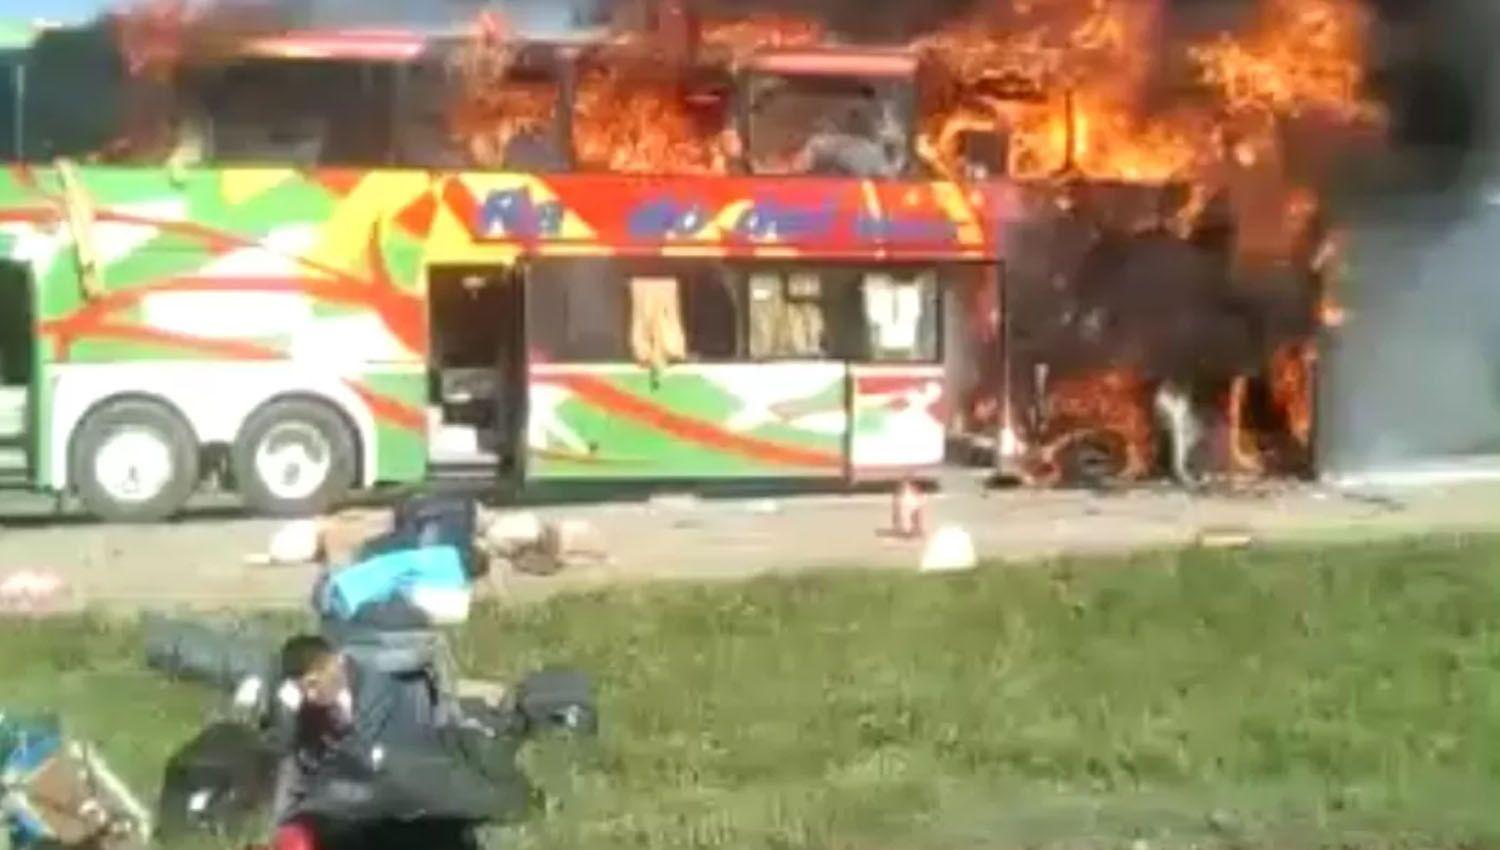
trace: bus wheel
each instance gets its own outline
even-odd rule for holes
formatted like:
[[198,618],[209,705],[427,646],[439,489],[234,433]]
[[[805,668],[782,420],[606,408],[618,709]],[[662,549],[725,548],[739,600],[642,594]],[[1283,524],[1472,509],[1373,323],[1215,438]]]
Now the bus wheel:
[[354,485],[356,470],[356,439],[342,415],[327,404],[301,400],[287,400],[270,403],[249,417],[233,449],[233,470],[240,493],[254,511],[275,516],[307,516],[323,512],[344,497]]
[[199,478],[198,449],[193,431],[177,413],[161,403],[134,399],[109,402],[90,413],[76,431],[70,458],[71,479],[87,511],[99,519],[116,522],[152,522],[166,519],[177,513],[192,495]]

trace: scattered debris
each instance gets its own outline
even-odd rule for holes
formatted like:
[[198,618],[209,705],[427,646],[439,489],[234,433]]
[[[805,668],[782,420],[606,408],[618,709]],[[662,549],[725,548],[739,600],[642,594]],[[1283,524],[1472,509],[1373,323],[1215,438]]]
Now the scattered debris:
[[546,524],[541,541],[541,548],[564,563],[604,559],[607,555],[602,536],[594,525],[584,520],[574,519],[566,519]]
[[977,567],[978,561],[975,545],[971,535],[959,525],[949,524],[941,527],[928,539],[923,551],[920,564],[920,572],[951,572],[971,570]]
[[21,615],[47,615],[61,613],[71,607],[71,594],[67,583],[59,576],[51,572],[36,570],[23,570],[10,574],[0,581],[0,614]]
[[1353,503],[1375,507],[1388,512],[1400,512],[1406,509],[1406,503],[1396,498],[1386,495],[1374,493],[1346,491],[1341,494],[1344,500]]
[[113,850],[144,846],[151,834],[151,816],[90,744],[68,739],[55,719],[28,721],[13,719],[0,711],[0,819],[14,849],[50,847]]
[[265,552],[252,555],[247,559],[251,564],[289,566],[304,565],[318,562],[326,553],[323,523],[317,520],[304,519],[285,523],[272,534]]
[[1213,549],[1245,549],[1254,543],[1254,537],[1250,532],[1238,529],[1204,529],[1199,532],[1195,539],[1195,545],[1202,548]]
[[510,512],[498,514],[485,525],[484,544],[493,554],[505,557],[513,557],[522,551],[540,545],[544,532],[544,524],[536,514],[529,512]]
[[536,547],[525,550],[514,557],[511,562],[516,572],[527,575],[540,576],[550,576],[561,572],[563,565],[560,559],[540,547]]
[[563,519],[544,523],[538,540],[514,553],[510,559],[514,571],[527,575],[552,576],[571,566],[581,564],[596,564],[608,560],[608,552],[601,534],[591,522],[578,519]]
[[700,500],[696,495],[689,493],[662,493],[651,496],[649,500],[650,507],[656,510],[667,511],[690,511],[697,510],[700,506]]

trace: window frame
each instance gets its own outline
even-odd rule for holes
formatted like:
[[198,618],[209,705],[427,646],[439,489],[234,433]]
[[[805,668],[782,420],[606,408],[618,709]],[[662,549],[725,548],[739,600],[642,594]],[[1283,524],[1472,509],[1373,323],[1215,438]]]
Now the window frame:
[[[387,167],[393,164],[397,112],[402,70],[380,61],[309,59],[276,59],[260,57],[249,57],[193,74],[177,87],[179,99],[196,105],[205,120],[209,143],[202,162],[202,166],[217,168],[304,167],[335,169],[361,169]],[[314,117],[326,122],[322,149],[313,163],[304,163],[266,153],[225,157],[221,151],[224,106],[233,104],[236,98],[224,92],[236,75],[243,75],[238,85],[245,85],[244,76],[263,76],[258,86],[274,92],[277,75],[294,78],[299,74],[317,75],[317,68],[326,72],[330,67],[344,69],[358,79],[360,106],[374,110],[373,117],[367,119],[373,127],[379,150],[371,157],[357,158],[330,155],[328,149],[336,144],[348,130],[336,128],[340,115],[330,115],[326,109],[299,108],[296,113],[299,118]]]
[[902,143],[903,167],[890,177],[832,178],[871,180],[879,182],[898,182],[925,178],[925,167],[918,153],[920,109],[915,76],[899,75],[866,77],[857,75],[798,73],[752,68],[742,73],[736,115],[742,150],[741,154],[742,168],[747,175],[782,180],[828,180],[827,175],[793,171],[786,172],[766,171],[757,168],[753,142],[756,123],[758,85],[767,80],[778,79],[785,81],[809,80],[826,82],[834,80],[852,87],[862,83],[876,88],[878,101],[882,87],[888,93],[904,132]]
[[[684,337],[689,347],[689,359],[673,365],[739,365],[811,362],[883,367],[941,366],[947,351],[946,295],[955,270],[973,264],[954,261],[926,262],[865,262],[747,258],[656,257],[585,258],[549,257],[528,260],[526,272],[526,330],[528,351],[537,349],[537,333],[533,315],[536,283],[534,273],[538,264],[562,268],[581,259],[609,263],[609,282],[623,294],[617,322],[621,355],[618,359],[580,358],[547,351],[545,361],[561,365],[617,364],[634,363],[630,350],[630,325],[633,313],[630,280],[637,277],[669,277],[677,280]],[[770,273],[778,276],[784,293],[792,275],[815,272],[825,288],[828,273],[848,275],[854,292],[842,294],[859,308],[841,322],[829,315],[829,295],[825,289],[821,297],[825,329],[832,329],[827,353],[815,356],[803,355],[755,356],[751,350],[751,276]],[[865,310],[865,279],[881,273],[903,281],[930,275],[929,294],[923,299],[931,315],[932,352],[930,357],[882,359],[872,355],[871,335],[874,329]],[[708,285],[705,281],[684,280],[684,270],[694,271],[706,268],[722,269],[720,284],[726,289],[735,312],[735,354],[729,357],[706,356],[692,352],[691,318],[683,292],[692,286]],[[849,340],[857,341],[857,351],[848,350]]]
[[[744,294],[745,305],[741,335],[746,363],[770,363],[804,361],[836,362],[859,366],[933,366],[943,364],[947,345],[944,301],[952,269],[966,264],[955,262],[909,262],[790,260],[747,259],[730,263]],[[859,298],[860,310],[848,322],[857,328],[860,352],[840,351],[838,336],[827,346],[832,350],[820,357],[797,355],[756,357],[749,351],[750,331],[750,278],[757,274],[773,273],[781,277],[784,297],[790,297],[785,288],[794,274],[809,272],[830,272],[857,275],[853,284]],[[870,353],[870,325],[864,307],[864,279],[873,274],[885,274],[898,278],[913,278],[928,274],[932,275],[931,294],[927,300],[932,313],[933,353],[932,358],[876,359]],[[825,299],[825,329],[836,326],[829,319]]]

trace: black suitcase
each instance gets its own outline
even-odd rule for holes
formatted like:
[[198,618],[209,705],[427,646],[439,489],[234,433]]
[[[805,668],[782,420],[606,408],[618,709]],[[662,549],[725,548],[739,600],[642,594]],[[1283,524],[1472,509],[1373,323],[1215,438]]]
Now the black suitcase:
[[597,707],[592,683],[587,675],[573,670],[553,668],[540,671],[527,677],[517,686],[516,705],[529,732],[563,731],[592,735],[598,730]]
[[224,721],[211,724],[174,754],[165,768],[158,812],[158,836],[168,841],[194,834],[207,834],[232,838],[250,834],[265,826],[273,793],[279,756],[256,729],[244,724]]

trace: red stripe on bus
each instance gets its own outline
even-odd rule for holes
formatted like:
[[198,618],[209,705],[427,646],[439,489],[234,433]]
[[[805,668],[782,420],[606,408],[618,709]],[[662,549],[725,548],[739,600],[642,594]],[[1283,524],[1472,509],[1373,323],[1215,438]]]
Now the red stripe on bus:
[[763,462],[795,467],[842,468],[843,459],[837,454],[798,448],[732,433],[708,423],[673,412],[620,390],[604,380],[588,375],[568,374],[547,377],[547,381],[560,383],[588,401],[612,413],[629,419],[682,440],[717,450],[741,455]]

